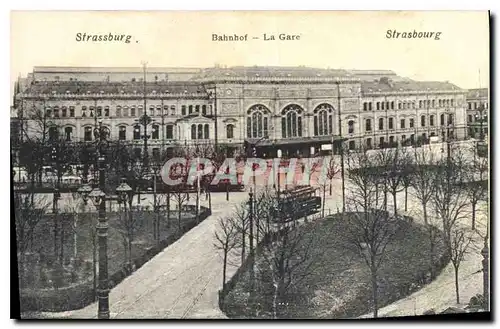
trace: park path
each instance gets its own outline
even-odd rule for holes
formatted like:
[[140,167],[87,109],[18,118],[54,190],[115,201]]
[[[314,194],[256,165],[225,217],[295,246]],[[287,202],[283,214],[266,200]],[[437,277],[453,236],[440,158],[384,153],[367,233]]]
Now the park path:
[[[191,318],[223,318],[226,316],[218,309],[218,291],[222,286],[222,258],[219,251],[214,247],[214,233],[217,228],[217,219],[225,214],[230,213],[234,207],[248,196],[247,193],[231,193],[229,201],[225,201],[225,193],[213,193],[212,198],[213,214],[174,243],[161,252],[110,291],[109,299],[110,309],[110,317],[118,319]],[[97,318],[97,302],[82,309],[59,313],[44,312],[36,316],[44,318],[63,318],[78,319]],[[228,266],[228,278],[236,271],[237,266]]]

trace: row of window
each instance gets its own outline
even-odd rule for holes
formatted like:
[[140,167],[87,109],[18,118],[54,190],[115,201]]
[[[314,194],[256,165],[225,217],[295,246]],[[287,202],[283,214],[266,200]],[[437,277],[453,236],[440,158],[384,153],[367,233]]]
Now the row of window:
[[487,114],[481,114],[483,115],[478,114],[474,114],[476,115],[469,114],[468,117],[468,121],[469,123],[476,122],[486,122],[488,118]]
[[[437,100],[425,100],[413,101],[405,101],[397,103],[397,109],[400,110],[411,109],[415,109],[418,103],[418,108],[433,108],[440,107],[438,108],[449,107],[454,107],[455,103],[454,99],[441,99]],[[383,102],[363,102],[363,111],[382,110],[395,110],[395,101],[385,101]]]
[[[269,130],[269,122],[271,114],[268,108],[262,105],[254,105],[247,111],[247,138],[262,138],[268,136]],[[304,109],[297,105],[292,104],[285,107],[281,113],[281,128],[282,138],[302,137],[303,133],[303,123]],[[321,104],[315,108],[313,112],[314,118],[314,136],[323,136],[332,134],[333,108],[330,104]]]
[[[247,138],[261,138],[268,136],[270,111],[260,104],[250,108],[248,112],[247,123]],[[303,133],[303,111],[298,105],[289,105],[282,110],[281,125],[282,138],[302,137]],[[314,113],[314,136],[322,136],[331,135],[333,130],[333,108],[327,104],[323,104],[315,109]],[[355,131],[355,120],[348,120],[348,133],[352,135]],[[372,131],[372,119],[365,119],[365,131]],[[387,123],[388,129],[395,129],[395,125],[394,118],[387,118]],[[420,118],[420,127],[425,127],[427,124],[427,116],[423,114]],[[378,125],[378,130],[385,130],[384,126],[385,118],[379,118]],[[435,125],[435,116],[430,114],[428,123],[430,127]],[[400,129],[406,129],[406,119],[400,119]],[[445,126],[445,114],[441,114],[440,119],[441,126]],[[414,119],[410,117],[409,122],[409,128],[414,128],[415,124]],[[453,124],[453,114],[448,114],[448,125]]]
[[[135,125],[133,128],[133,140],[139,140],[145,136],[141,133],[142,125]],[[158,140],[160,137],[160,129],[159,125],[152,125],[152,130],[149,136],[152,140]],[[92,141],[94,128],[88,126],[84,128],[84,141]],[[50,127],[48,132],[49,140],[53,140],[59,138],[59,131],[57,127]],[[119,126],[118,131],[118,140],[122,141],[126,140],[127,132],[127,126]],[[64,127],[64,137],[66,141],[71,141],[73,137],[73,127]],[[173,139],[173,125],[166,125],[165,138],[168,139]]]
[[[191,127],[191,139],[195,140],[202,139],[209,139],[209,124],[193,124]],[[127,139],[127,126],[118,126],[118,140],[123,141]],[[93,137],[93,127],[84,127],[84,141],[92,141]],[[174,139],[174,125],[168,124],[170,125],[166,125],[165,139]],[[229,123],[226,127],[226,139],[233,139],[234,135],[235,125]],[[133,139],[138,140],[142,138],[141,132],[142,126],[136,124],[133,128]],[[73,127],[64,127],[64,136],[67,141],[71,141],[73,136]],[[57,127],[49,127],[49,140],[57,139],[59,132]],[[158,140],[160,138],[159,133],[159,125],[153,125],[151,135],[150,137],[154,140]]]
[[[46,107],[45,112],[47,117],[61,118],[68,117],[75,117],[75,106],[68,106],[70,107],[63,106],[61,107],[56,106],[52,107]],[[96,106],[98,107],[90,106],[81,106],[81,117],[110,117],[110,106]],[[126,117],[130,116],[133,117],[143,115],[143,106],[122,106],[118,105],[115,109],[115,117]],[[149,109],[148,115],[153,116],[173,116],[177,115],[176,109],[176,105],[166,105],[162,106],[158,105],[156,106],[150,106]],[[206,106],[208,105],[181,105],[181,115],[183,116],[195,113],[201,113],[203,115],[212,114],[212,105]]]
[[468,102],[468,110],[473,110],[480,109],[482,104],[484,107],[484,109],[488,109],[488,102]]
[[[365,131],[372,131],[372,119],[365,119]],[[387,123],[388,129],[395,129],[394,118],[387,118]],[[378,130],[384,130],[384,126],[385,118],[378,118]],[[348,123],[348,133],[354,133],[354,121],[350,120]],[[427,119],[425,115],[420,116],[420,127],[425,127],[427,122],[426,119]],[[406,129],[406,119],[400,119],[400,129]],[[435,124],[434,119],[434,115],[429,115],[429,126],[434,126]],[[414,128],[415,124],[415,118],[409,118],[409,128]],[[449,125],[453,125],[453,114],[448,114],[448,118],[447,123]],[[441,114],[440,119],[440,125],[443,126],[445,125],[445,114]]]

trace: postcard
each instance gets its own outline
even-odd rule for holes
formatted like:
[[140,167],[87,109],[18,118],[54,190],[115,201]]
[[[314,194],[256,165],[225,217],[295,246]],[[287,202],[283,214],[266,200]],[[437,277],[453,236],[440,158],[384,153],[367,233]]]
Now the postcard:
[[14,203],[11,228],[17,235],[10,254],[18,264],[11,281],[13,305],[19,304],[18,319],[349,319],[406,317],[440,319],[445,315],[460,313],[479,319],[490,319],[489,147],[490,15],[487,11],[15,11],[11,13],[11,186]]

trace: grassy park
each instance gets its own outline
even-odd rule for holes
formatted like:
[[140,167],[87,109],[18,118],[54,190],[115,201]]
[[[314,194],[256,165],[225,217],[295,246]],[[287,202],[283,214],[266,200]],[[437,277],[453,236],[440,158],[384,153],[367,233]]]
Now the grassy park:
[[[372,289],[370,271],[362,255],[351,247],[348,237],[352,232],[351,218],[348,213],[331,216],[324,219],[305,224],[295,229],[304,231],[304,235],[311,235],[301,240],[312,242],[299,248],[310,248],[307,254],[314,262],[303,263],[296,268],[294,272],[289,272],[291,284],[280,303],[279,318],[348,318],[360,316],[371,311]],[[396,232],[387,246],[378,274],[378,306],[382,307],[411,293],[422,285],[429,268],[429,244],[425,227],[408,220],[394,220],[393,224]],[[272,318],[273,288],[272,274],[264,250],[257,254],[254,268],[256,281],[255,294],[251,296],[250,272],[247,268],[225,299],[227,315],[232,318]],[[444,252],[442,242],[436,246],[436,262]],[[291,263],[299,264],[301,259],[290,259]],[[304,252],[297,249],[296,254],[301,256]],[[437,265],[437,270],[441,269],[442,265]]]
[[[20,267],[19,283],[22,290],[35,296],[40,292],[61,291],[84,285],[96,288],[98,269],[98,245],[96,231],[98,216],[96,212],[72,213],[59,213],[55,218],[53,214],[44,214],[35,228],[28,244],[23,263],[24,269]],[[179,222],[179,211],[171,211],[168,222],[166,212],[155,213],[149,210],[137,210],[130,212],[108,212],[107,217],[109,226],[107,251],[108,259],[108,270],[111,288],[152,256],[150,250],[158,245],[162,246],[172,243],[191,227],[196,226],[196,217],[194,213],[189,211],[182,211]],[[155,240],[154,229],[155,218],[159,218],[159,240]]]

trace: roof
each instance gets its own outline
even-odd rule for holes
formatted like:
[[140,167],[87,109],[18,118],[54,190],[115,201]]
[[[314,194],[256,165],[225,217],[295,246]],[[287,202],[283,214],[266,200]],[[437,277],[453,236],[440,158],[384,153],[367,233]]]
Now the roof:
[[[34,73],[142,73],[144,69],[142,66],[132,67],[83,67],[61,66],[35,66],[33,70]],[[169,67],[146,67],[147,73],[198,73],[203,69],[197,68]]]
[[217,67],[204,69],[199,75],[194,77],[193,79],[220,77],[241,77],[245,78],[256,77],[334,77],[349,76],[348,72],[344,70],[325,69],[313,68],[301,66],[297,67],[275,66],[253,66],[249,67],[239,66],[224,68]]
[[[144,90],[144,85],[142,81],[130,82],[106,82],[72,81],[63,81],[59,82],[34,82],[30,84],[24,92],[29,93],[34,93],[51,94],[55,92],[57,94],[64,94],[68,92],[74,94],[85,94],[90,92],[92,94],[98,94],[102,92],[106,94],[135,93],[142,94]],[[154,91],[158,93],[205,93],[204,89],[199,83],[189,82],[160,82],[146,82],[146,91],[148,94]]]
[[470,89],[468,90],[466,98],[487,98],[488,96],[488,88],[477,88],[475,89]]
[[449,82],[433,81],[419,81],[408,79],[395,80],[384,78],[373,81],[361,81],[361,87],[363,93],[377,92],[406,91],[434,91],[457,90],[462,90],[459,87]]

